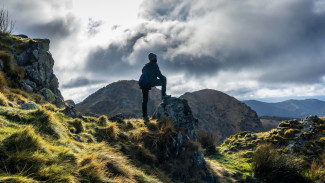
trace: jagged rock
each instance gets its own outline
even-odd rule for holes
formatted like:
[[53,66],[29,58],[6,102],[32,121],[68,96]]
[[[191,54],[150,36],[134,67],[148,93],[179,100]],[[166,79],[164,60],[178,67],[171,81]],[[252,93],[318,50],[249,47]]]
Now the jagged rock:
[[77,117],[81,118],[82,116],[80,112],[74,107],[70,105],[69,106],[65,106],[65,109],[60,112],[62,112],[66,115],[71,117],[73,118],[77,118]]
[[[47,39],[34,39],[26,43],[27,48],[24,50],[18,50],[14,45],[12,46],[13,50],[14,59],[18,65],[24,69],[24,75],[23,82],[19,84],[23,90],[30,92],[35,91],[43,94],[44,98],[49,102],[61,107],[64,105],[63,98],[58,88],[59,85],[58,80],[53,72],[54,61],[50,52],[49,51],[49,47],[50,41]],[[48,92],[49,89],[52,92]]]
[[20,84],[22,89],[28,92],[33,92],[33,88],[29,85],[24,82],[23,82]]
[[62,100],[63,99],[54,94],[51,90],[47,88],[44,88],[39,91],[39,92],[43,97],[44,95],[44,99],[49,102],[53,104],[54,104],[59,107],[63,107],[64,105],[64,101]]
[[119,113],[114,116],[109,118],[110,121],[115,121],[119,123],[123,123],[123,122],[126,117],[121,113]]
[[28,38],[28,36],[23,34],[18,34],[20,35],[15,35],[15,36],[23,38]]
[[75,107],[75,102],[72,100],[66,100],[65,103],[65,105]]
[[20,108],[25,110],[38,109],[39,109],[39,107],[35,102],[31,101],[27,103],[22,105]]
[[196,141],[197,141],[198,135],[197,137],[198,125],[198,120],[193,117],[192,111],[187,102],[187,100],[172,97],[164,101],[164,102],[160,104],[156,110],[153,115],[153,118],[158,119],[164,118],[166,117],[170,118],[173,123],[175,127],[183,128],[186,129],[186,135],[187,135],[192,139]]
[[208,169],[206,163],[204,159],[204,154],[197,149],[190,147],[191,141],[197,141],[198,137],[197,135],[198,127],[198,120],[193,117],[192,111],[185,99],[181,99],[173,97],[163,101],[158,107],[154,113],[152,117],[161,120],[169,118],[177,131],[171,136],[172,144],[165,144],[165,152],[163,159],[175,158],[177,159],[182,152],[187,151],[190,155],[189,160],[191,164],[190,169],[201,170],[205,171],[205,182],[214,182],[214,178]]

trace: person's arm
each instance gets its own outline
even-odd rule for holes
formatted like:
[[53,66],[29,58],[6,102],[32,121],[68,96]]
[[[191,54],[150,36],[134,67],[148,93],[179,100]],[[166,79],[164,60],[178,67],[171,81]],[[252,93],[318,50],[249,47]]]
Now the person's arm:
[[162,75],[158,66],[158,64],[156,64],[155,71],[156,76],[160,79],[164,78],[166,77]]

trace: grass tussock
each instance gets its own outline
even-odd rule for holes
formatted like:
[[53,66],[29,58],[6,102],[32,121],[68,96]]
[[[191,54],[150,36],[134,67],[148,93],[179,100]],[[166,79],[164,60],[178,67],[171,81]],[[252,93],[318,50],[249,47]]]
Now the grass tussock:
[[7,81],[3,72],[1,70],[0,73],[0,91],[4,90],[7,86]]
[[216,153],[216,146],[217,142],[216,141],[216,137],[211,133],[204,131],[200,131],[198,135],[199,137],[199,141],[201,144],[203,149],[204,148],[206,152],[207,155]]
[[4,70],[6,73],[9,79],[8,82],[9,86],[16,88],[20,87],[19,86],[19,84],[22,80],[24,76],[24,69],[18,66],[13,60],[13,56],[9,52],[5,51],[0,51],[0,60],[2,60],[4,65]]
[[120,131],[116,123],[111,123],[106,127],[99,127],[95,128],[95,132],[94,136],[95,136],[98,142],[104,141],[109,142],[114,142],[118,139],[118,135]]
[[321,182],[325,182],[325,155],[322,156],[324,156],[322,160],[313,160],[313,161],[310,167],[309,176],[313,181],[318,182],[316,181]]
[[24,151],[28,152],[32,152],[42,150],[40,151],[44,151],[47,150],[43,148],[42,143],[41,137],[35,133],[34,129],[30,126],[18,131],[2,141],[2,143],[1,148],[7,153],[12,153]]
[[70,132],[78,134],[84,131],[83,121],[82,120],[77,118],[78,119],[71,120],[73,121],[68,121],[69,126],[70,128]]
[[6,174],[0,174],[0,183],[24,183],[28,182],[29,183],[36,183],[39,182],[35,180],[21,175],[19,174],[14,175]]
[[263,144],[258,147],[254,153],[252,160],[252,164],[255,176],[261,180],[265,180],[265,182],[293,182],[300,183],[307,182],[306,178],[302,174],[304,167],[302,161],[293,155],[283,154],[274,149],[272,145],[268,144]]
[[2,93],[0,91],[0,106],[8,106],[8,100],[6,96]]
[[106,182],[108,181],[107,176],[108,178],[109,173],[105,167],[106,163],[101,159],[94,154],[90,154],[92,155],[87,156],[82,159],[81,158],[80,164],[81,168],[79,170],[79,174],[81,178],[82,182],[88,182],[99,183]]
[[98,124],[101,126],[106,126],[109,122],[109,120],[107,116],[106,115],[103,115],[99,116],[98,120]]

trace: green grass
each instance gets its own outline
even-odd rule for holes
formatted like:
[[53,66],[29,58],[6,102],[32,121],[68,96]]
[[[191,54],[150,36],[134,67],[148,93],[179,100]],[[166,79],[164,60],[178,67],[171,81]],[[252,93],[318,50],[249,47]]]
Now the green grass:
[[242,157],[245,153],[249,152],[247,151],[237,154],[217,153],[216,153],[213,155],[207,156],[207,158],[213,162],[215,162],[222,165],[223,166],[227,169],[233,171],[238,172],[239,178],[243,178],[247,176],[247,175],[251,175],[253,171],[252,168],[252,166],[250,162],[250,158],[246,158]]

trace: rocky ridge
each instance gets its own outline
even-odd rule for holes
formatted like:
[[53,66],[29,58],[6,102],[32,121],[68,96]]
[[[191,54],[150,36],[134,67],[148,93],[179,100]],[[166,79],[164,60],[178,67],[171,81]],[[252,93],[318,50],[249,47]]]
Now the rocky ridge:
[[254,133],[246,131],[233,135],[226,139],[222,145],[222,149],[226,152],[233,153],[244,150],[253,151],[260,144],[266,143],[270,143],[276,146],[281,148],[284,153],[296,153],[310,158],[322,155],[325,151],[325,118],[319,118],[316,116],[309,116],[301,121],[295,120],[289,120],[281,122],[278,127],[267,132],[258,133]]
[[204,154],[198,149],[194,148],[190,148],[188,144],[190,140],[191,141],[198,142],[198,133],[197,135],[198,127],[198,120],[194,118],[190,107],[185,99],[181,99],[172,97],[163,101],[158,107],[154,113],[153,118],[160,120],[170,120],[172,124],[176,131],[171,135],[172,143],[166,144],[167,152],[168,152],[167,156],[177,159],[181,156],[182,153],[186,152],[190,154],[188,158],[191,163],[188,168],[189,172],[198,169],[204,172],[204,177],[197,172],[193,173],[192,178],[196,176],[201,176],[201,179],[205,182],[214,182],[214,178],[212,174],[208,169],[206,163],[204,159]]
[[64,102],[63,97],[59,89],[59,83],[57,78],[53,72],[54,61],[52,56],[49,50],[50,44],[50,40],[46,39],[31,39],[26,36],[22,35],[18,36],[6,35],[4,34],[1,40],[1,44],[4,45],[6,51],[10,52],[13,56],[13,60],[18,67],[22,68],[23,78],[18,84],[21,89],[32,93],[32,92],[37,93],[43,96],[45,100],[60,107],[64,107]]

